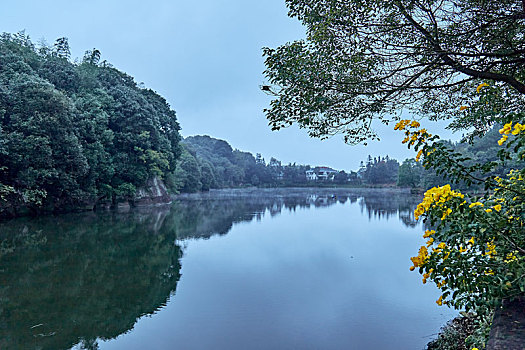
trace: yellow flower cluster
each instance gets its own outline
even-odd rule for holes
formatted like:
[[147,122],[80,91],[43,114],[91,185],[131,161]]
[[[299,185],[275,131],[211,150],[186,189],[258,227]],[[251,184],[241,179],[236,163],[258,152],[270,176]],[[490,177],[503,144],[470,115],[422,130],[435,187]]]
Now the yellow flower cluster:
[[[508,173],[509,179],[509,180],[514,181],[514,180],[523,181],[523,178],[519,171],[515,169],[513,169]],[[518,177],[515,176],[517,175]]]
[[492,258],[495,255],[497,254],[496,249],[495,243],[492,241],[493,242],[488,242],[486,243],[488,250],[485,254],[486,255],[490,257],[488,258]]
[[[447,185],[439,187],[435,187],[426,191],[424,197],[423,201],[419,204],[414,212],[415,218],[416,220],[427,211],[428,211],[431,206],[435,205],[442,206],[445,202],[454,197],[464,198],[464,195],[459,192],[452,191],[450,185]],[[448,215],[452,213],[452,211],[449,207],[448,209],[444,208],[442,220],[444,220]]]
[[[405,137],[402,142],[404,144],[408,142],[410,146],[413,145],[418,141],[423,142],[427,141],[425,140],[433,135],[429,133],[425,129],[410,131],[407,129],[411,128],[413,129],[418,128],[421,126],[419,122],[412,120],[405,119],[401,120],[395,125],[394,130],[405,130]],[[420,160],[424,153],[422,149],[418,151],[416,157],[416,161]],[[427,153],[428,156],[431,153]]]
[[410,258],[413,264],[414,265],[410,267],[410,271],[413,271],[416,267],[420,267],[423,266],[428,259],[429,257],[428,250],[426,246],[421,246],[419,250],[418,256]]
[[427,238],[435,234],[435,230],[426,230],[423,236],[423,238]]
[[502,129],[499,130],[499,133],[502,134],[502,138],[497,143],[501,146],[508,138],[508,134],[517,135],[521,133],[521,132],[525,131],[525,125],[519,124],[521,123],[516,123],[513,128],[512,126],[513,122],[508,122],[510,123],[505,124]]
[[416,128],[420,126],[420,123],[416,121],[413,121],[406,119],[402,120],[401,120],[395,125],[394,130],[403,130],[408,126],[413,127],[411,128]]
[[508,264],[519,259],[517,257],[516,255],[517,251],[513,251],[515,252],[508,253],[504,262]]
[[474,207],[479,206],[483,207],[484,205],[483,203],[479,202],[474,202],[475,203],[471,203],[469,206],[469,208],[473,208]]

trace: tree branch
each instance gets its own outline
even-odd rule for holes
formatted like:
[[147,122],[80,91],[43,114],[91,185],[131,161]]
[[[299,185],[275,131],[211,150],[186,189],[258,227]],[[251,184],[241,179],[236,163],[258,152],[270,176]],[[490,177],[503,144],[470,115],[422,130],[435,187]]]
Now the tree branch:
[[[512,77],[504,74],[485,71],[480,71],[466,67],[451,58],[430,33],[409,14],[403,4],[399,1],[395,1],[397,6],[407,21],[412,24],[414,28],[418,30],[430,43],[437,54],[442,58],[443,62],[451,67],[455,70],[462,73],[476,78],[485,79],[504,82],[516,89],[520,94],[525,94],[525,85]],[[525,2],[525,0],[521,1]]]

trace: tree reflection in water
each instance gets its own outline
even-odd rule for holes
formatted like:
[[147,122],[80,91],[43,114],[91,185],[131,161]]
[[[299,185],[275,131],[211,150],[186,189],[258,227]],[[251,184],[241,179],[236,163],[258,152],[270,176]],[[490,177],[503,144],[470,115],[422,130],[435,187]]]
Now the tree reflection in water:
[[154,313],[163,307],[175,292],[180,273],[182,250],[176,242],[187,239],[207,238],[228,233],[235,223],[257,220],[268,214],[274,216],[284,211],[295,211],[299,208],[326,207],[337,204],[359,205],[367,214],[370,220],[388,218],[397,215],[406,226],[416,226],[412,213],[418,199],[396,190],[334,189],[273,189],[269,190],[250,190],[214,191],[204,194],[180,196],[172,208],[154,208],[126,213],[103,213],[77,214],[29,219],[19,219],[0,224],[0,349],[67,349],[76,345],[81,348],[98,348],[97,339],[111,339],[132,329],[140,317]]
[[0,316],[0,349],[67,349],[81,341],[84,348],[96,348],[96,340],[113,338],[133,328],[137,319],[160,309],[175,290],[179,277],[181,249],[174,244],[175,232],[158,223],[164,220],[168,211],[153,211],[146,214],[136,213],[132,215],[70,215],[52,218],[13,221],[0,227],[4,241],[17,241],[17,235],[39,238],[20,241],[13,252],[5,254],[1,259]]

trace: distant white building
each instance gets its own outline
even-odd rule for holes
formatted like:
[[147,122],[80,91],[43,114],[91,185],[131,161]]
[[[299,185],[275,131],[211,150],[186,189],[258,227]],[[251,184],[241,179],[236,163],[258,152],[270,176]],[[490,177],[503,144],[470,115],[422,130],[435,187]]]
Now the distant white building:
[[306,171],[306,176],[307,180],[311,181],[320,180],[328,180],[333,181],[334,177],[337,172],[337,171],[331,168],[327,167],[317,167],[313,169],[311,169]]
[[318,178],[316,173],[315,172],[315,171],[310,169],[306,171],[306,176],[307,180],[312,181],[318,180],[316,179]]
[[337,172],[337,171],[331,168],[327,167],[317,167],[313,170],[316,170],[316,172],[318,179],[323,180],[333,180],[335,175]]

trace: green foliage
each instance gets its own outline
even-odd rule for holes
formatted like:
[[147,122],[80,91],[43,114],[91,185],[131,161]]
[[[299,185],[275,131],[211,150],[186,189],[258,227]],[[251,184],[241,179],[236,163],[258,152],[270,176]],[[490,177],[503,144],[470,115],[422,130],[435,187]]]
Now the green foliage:
[[423,168],[420,163],[418,163],[415,159],[411,158],[412,159],[407,159],[400,165],[398,174],[397,185],[401,187],[410,187],[414,188],[418,186],[421,180],[421,175]]
[[366,164],[366,169],[364,173],[364,178],[367,183],[375,185],[378,184],[395,184],[398,176],[399,164],[396,159],[391,159],[387,156],[382,158],[381,157],[373,158],[370,155]]
[[[525,293],[525,236],[524,232],[525,210],[525,170],[522,165],[525,154],[525,126],[510,122],[498,131],[503,136],[497,143],[502,147],[499,152],[499,160],[471,163],[471,159],[451,150],[424,130],[406,131],[409,146],[414,146],[424,158],[423,165],[446,175],[453,183],[480,184],[486,189],[482,196],[465,195],[451,190],[450,185],[432,188],[425,193],[425,197],[415,212],[416,219],[422,217],[433,230],[427,230],[424,236],[429,239],[426,247],[422,246],[417,257],[413,257],[414,268],[418,266],[424,282],[428,279],[432,279],[443,292],[437,304],[447,304],[456,308],[473,309],[480,315],[488,313],[504,299],[520,295]],[[505,177],[490,175],[493,170],[505,164],[510,159],[521,168],[510,171]],[[395,127],[401,129],[419,127],[419,123],[402,121]]]
[[43,47],[37,49],[24,33],[12,34],[1,34],[0,39],[0,161],[2,167],[0,174],[1,193],[0,210],[8,209],[12,212],[22,207],[29,207],[33,210],[57,210],[86,203],[94,203],[99,200],[111,200],[118,196],[129,197],[150,178],[156,176],[162,178],[173,173],[180,151],[178,144],[180,139],[176,116],[164,99],[152,90],[139,88],[132,78],[105,63],[100,64],[100,52],[95,49],[89,52],[80,64],[70,62],[69,45],[66,38],[58,39],[53,48]]
[[[346,142],[355,143],[377,137],[370,125],[374,117],[388,124],[394,112],[404,110],[434,118],[453,118],[455,129],[477,128],[473,131],[486,131],[491,123],[512,118],[512,114],[521,113],[525,100],[525,42],[522,37],[525,27],[522,2],[514,0],[495,1],[369,0],[288,0],[289,15],[300,20],[307,29],[307,39],[286,44],[275,49],[266,48],[262,51],[266,59],[266,76],[270,84],[264,88],[277,97],[265,111],[273,131],[296,123],[307,130],[311,136],[324,138],[335,133],[344,132]],[[481,80],[493,80],[492,94],[481,97],[473,92]],[[467,110],[459,111],[459,105],[469,106]]]
[[180,191],[190,193],[199,191],[202,187],[202,183],[200,182],[201,174],[200,168],[198,163],[194,156],[184,149],[177,166],[178,169],[182,169],[180,174],[182,180],[181,184]]
[[[524,166],[520,162],[515,159],[508,159],[504,162],[498,162],[501,148],[497,142],[500,137],[498,130],[501,126],[497,124],[484,135],[480,137],[473,137],[470,143],[463,142],[459,143],[454,143],[436,139],[436,146],[441,152],[442,157],[434,159],[433,157],[437,157],[438,153],[433,153],[427,157],[427,163],[433,163],[433,167],[428,166],[427,169],[419,162],[414,159],[408,159],[404,161],[399,170],[398,181],[398,186],[405,186],[416,187],[426,189],[437,186],[442,186],[448,183],[454,183],[457,189],[472,191],[479,191],[484,189],[482,182],[458,178],[454,179],[454,171],[450,172],[447,167],[443,166],[443,159],[447,159],[449,155],[454,154],[462,159],[464,166],[472,166],[486,163],[491,164],[492,170],[485,173],[485,176],[504,176],[512,169],[517,169]],[[467,169],[463,169],[463,174],[472,171],[471,175],[475,176],[482,176],[479,169],[474,167]],[[456,169],[460,169],[449,159],[447,164]]]
[[444,326],[436,339],[427,344],[427,350],[448,350],[452,349],[457,350],[470,350],[474,348],[483,349],[485,348],[485,344],[489,334],[492,315],[489,315],[480,319],[477,315],[462,312],[462,315],[457,317],[449,322]]

